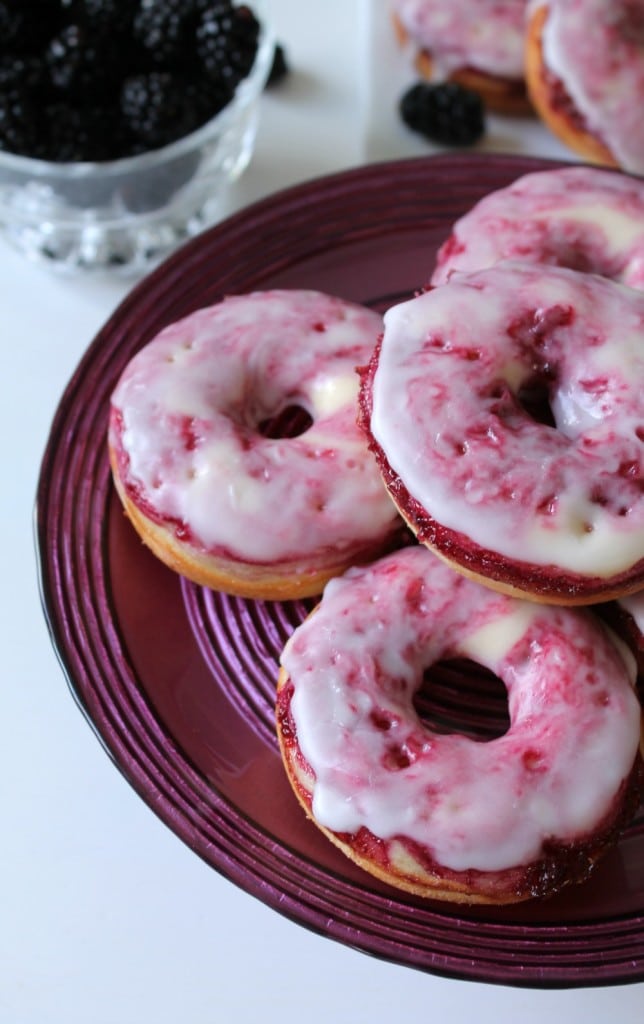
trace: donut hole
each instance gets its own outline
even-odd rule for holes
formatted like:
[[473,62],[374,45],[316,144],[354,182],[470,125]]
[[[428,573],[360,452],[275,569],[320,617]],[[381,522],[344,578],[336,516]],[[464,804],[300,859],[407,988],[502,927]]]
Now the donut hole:
[[516,396],[518,403],[523,410],[533,421],[556,429],[556,423],[550,401],[552,382],[552,377],[544,371],[533,375],[523,382],[519,388]]
[[295,438],[306,432],[312,425],[313,419],[306,409],[295,403],[286,406],[273,416],[261,421],[258,425],[258,432],[264,437],[268,439]]
[[501,679],[488,669],[468,659],[446,659],[436,663],[425,670],[422,683],[414,697],[414,708],[422,723],[434,733],[458,733],[478,741],[487,742],[501,737],[508,731],[510,724],[507,690]]

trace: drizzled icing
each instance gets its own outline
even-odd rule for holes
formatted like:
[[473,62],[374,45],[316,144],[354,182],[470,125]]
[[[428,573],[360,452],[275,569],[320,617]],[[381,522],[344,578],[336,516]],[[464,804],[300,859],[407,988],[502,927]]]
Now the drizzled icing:
[[[634,764],[639,740],[640,710],[632,688],[631,668],[600,623],[585,612],[532,604],[495,593],[451,571],[422,546],[399,551],[364,569],[355,569],[327,585],[319,608],[292,634],[281,659],[293,689],[290,709],[299,750],[314,774],[312,812],[316,822],[335,832],[355,834],[363,826],[385,841],[402,836],[421,844],[438,863],[454,870],[501,870],[534,861],[547,841],[569,843],[586,838],[609,817]],[[463,656],[487,667],[505,682],[511,725],[503,737],[480,743],[458,734],[439,734],[421,722],[413,707],[413,696],[422,683],[424,670],[442,659]]]
[[641,98],[644,94],[644,3],[640,0],[533,0],[530,10],[545,6],[549,9],[542,35],[542,49],[545,67],[560,81],[591,132],[595,133],[611,151],[622,168],[635,173],[644,173],[644,130],[642,121]]
[[[151,519],[169,525],[199,549],[261,563],[298,559],[328,550],[349,551],[388,536],[396,521],[395,512],[356,422],[357,367],[368,360],[383,324],[380,316],[364,307],[313,291],[276,290],[231,297],[169,326],[135,356],[123,374],[113,394],[110,434],[127,494]],[[258,426],[293,405],[303,408],[314,422],[296,438],[270,438],[262,435]]]
[[644,291],[644,182],[624,175],[587,167],[571,167],[525,175],[506,188],[488,194],[454,225],[451,235],[440,249],[432,284],[443,284],[454,270],[472,271],[491,266],[505,258],[570,267],[610,277]]
[[522,79],[526,0],[448,0],[394,0],[393,9],[401,25],[416,45],[430,53],[438,77],[446,76],[458,69],[468,67],[493,75],[510,79]]
[[[644,295],[602,278],[565,269],[506,262],[472,275],[456,274],[447,283],[386,311],[383,341],[372,382],[371,432],[393,471],[410,494],[434,520],[479,546],[512,561],[561,569],[584,578],[608,578],[635,568],[644,556],[644,501],[642,497],[642,449],[644,441]],[[547,388],[556,428],[533,418],[523,407],[530,388]]]

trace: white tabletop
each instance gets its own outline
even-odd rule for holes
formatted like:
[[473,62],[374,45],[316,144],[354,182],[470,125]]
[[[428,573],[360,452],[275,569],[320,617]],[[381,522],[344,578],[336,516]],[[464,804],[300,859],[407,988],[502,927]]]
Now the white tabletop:
[[[39,600],[32,528],[33,503],[41,457],[56,404],[84,349],[130,286],[129,282],[56,277],[28,262],[0,244],[0,293],[5,369],[1,377],[3,499],[2,643],[3,655],[0,880],[0,1024],[209,1024],[233,1021],[379,1022],[440,1020],[448,1011],[451,1022],[542,1024],[545,1018],[579,1024],[617,1018],[623,1023],[642,1021],[644,984],[556,991],[504,987],[446,979],[377,960],[311,932],[285,918],[220,876],[191,852],[136,795],[110,761],[74,705],[49,640]],[[263,98],[263,118],[254,162],[230,198],[231,209],[292,183],[416,147],[390,118],[388,133],[365,137],[365,125],[374,127],[372,95],[366,87],[371,68],[369,26],[358,3],[339,0],[314,5],[295,0],[273,0],[275,28],[287,47],[293,71],[288,81]],[[558,156],[557,145],[545,136],[526,137],[526,148]],[[496,136],[502,147],[522,148],[515,136]]]

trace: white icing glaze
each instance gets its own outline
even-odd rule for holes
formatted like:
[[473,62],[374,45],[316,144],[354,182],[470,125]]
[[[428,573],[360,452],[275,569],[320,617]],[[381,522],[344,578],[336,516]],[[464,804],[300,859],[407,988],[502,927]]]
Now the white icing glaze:
[[[644,438],[644,294],[599,277],[563,269],[506,262],[473,275],[454,274],[448,283],[386,311],[383,343],[373,383],[372,434],[406,488],[436,522],[509,559],[541,566],[554,565],[583,577],[607,577],[628,570],[644,556],[644,508],[641,461]],[[523,410],[516,396],[522,383],[528,383],[541,366],[556,379],[550,402],[557,429],[537,422]]]
[[431,53],[437,77],[444,77],[455,70],[467,67],[509,79],[522,79],[526,0],[448,0],[394,0],[393,9],[400,23],[417,46]]
[[602,274],[644,291],[644,182],[624,175],[587,167],[571,167],[527,174],[505,188],[488,194],[455,224],[450,237],[439,252],[431,283],[443,284],[454,270],[472,271],[491,266],[503,259],[516,259],[570,267]]
[[[114,391],[111,440],[126,457],[120,460],[131,499],[162,521],[186,526],[194,546],[260,563],[299,559],[327,549],[342,551],[386,537],[396,520],[395,513],[356,421],[357,367],[368,360],[382,327],[381,317],[368,309],[314,291],[276,290],[231,297],[169,326],[133,358]],[[258,433],[258,425],[294,404],[306,409],[314,421],[297,439],[268,439]]]
[[531,9],[546,5],[549,11],[542,34],[542,48],[545,65],[561,82],[588,126],[608,147],[622,168],[634,173],[644,173],[644,124],[642,118],[641,99],[644,94],[644,0],[536,0]]
[[[627,665],[601,624],[587,613],[524,602],[495,593],[451,571],[423,547],[400,550],[363,570],[352,570],[327,586],[320,606],[292,635],[281,660],[294,688],[291,710],[300,750],[315,774],[312,810],[316,821],[333,831],[354,833],[363,826],[382,839],[406,836],[428,848],[439,863],[455,870],[500,870],[533,862],[547,839],[569,842],[586,837],[612,811],[614,800],[633,765],[639,741],[640,711]],[[493,671],[507,687],[511,723],[507,734],[486,743],[457,734],[438,734],[420,721],[411,702],[427,668],[444,658],[469,657]],[[403,751],[409,763],[403,768],[394,753]]]

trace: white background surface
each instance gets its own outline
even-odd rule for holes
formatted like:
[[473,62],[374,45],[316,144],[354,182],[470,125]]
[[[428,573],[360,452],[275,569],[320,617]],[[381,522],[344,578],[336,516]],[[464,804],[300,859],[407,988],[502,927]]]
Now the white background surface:
[[[449,1018],[451,1024],[560,1021],[577,1024],[615,1019],[626,1024],[644,1019],[644,984],[593,990],[534,991],[452,981],[378,961],[294,925],[219,876],[189,851],[127,786],[74,706],[50,644],[39,603],[32,531],[32,510],[40,461],[55,406],[83,351],[129,286],[123,282],[56,278],[29,264],[2,244],[0,248],[0,287],[3,365],[0,402],[3,484],[2,518],[3,558],[1,578],[2,698],[0,884],[0,1024],[227,1024],[232,1021],[305,1022],[417,1022]],[[375,137],[374,108],[364,87],[370,69],[368,23],[357,3],[344,0],[315,4],[292,0],[273,0],[274,18],[294,70],[290,80],[264,99],[262,128],[254,162],[232,197],[231,209],[286,185],[384,155],[400,155],[414,147],[390,115]],[[509,133],[503,145],[522,148],[521,133]],[[545,155],[558,155],[555,143],[543,136]]]

